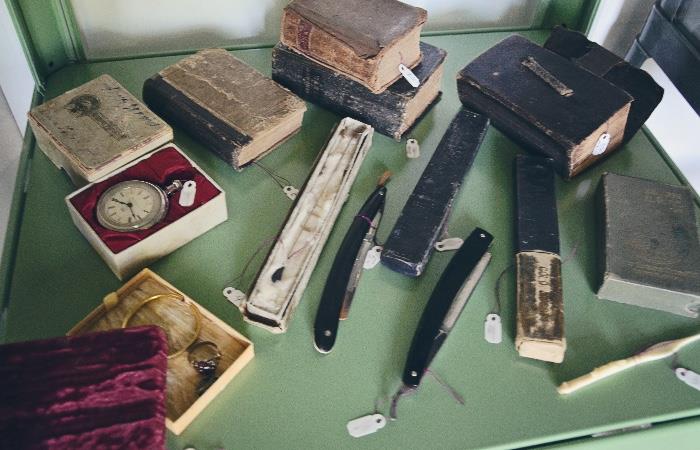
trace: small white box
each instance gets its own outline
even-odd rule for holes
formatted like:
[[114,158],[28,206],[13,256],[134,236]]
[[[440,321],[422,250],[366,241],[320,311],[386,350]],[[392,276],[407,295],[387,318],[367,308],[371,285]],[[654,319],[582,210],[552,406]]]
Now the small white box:
[[[65,201],[73,221],[76,226],[120,280],[135,273],[146,266],[175,250],[227,220],[227,208],[224,190],[189,158],[175,144],[171,143],[165,145],[98,180],[66,196]],[[106,244],[93,227],[76,208],[71,200],[83,192],[90,189],[95,185],[116,176],[124,171],[157,154],[162,151],[170,148],[174,149],[186,159],[192,167],[208,180],[220,192],[211,199],[193,209],[178,219],[137,242],[120,251],[112,251]]]

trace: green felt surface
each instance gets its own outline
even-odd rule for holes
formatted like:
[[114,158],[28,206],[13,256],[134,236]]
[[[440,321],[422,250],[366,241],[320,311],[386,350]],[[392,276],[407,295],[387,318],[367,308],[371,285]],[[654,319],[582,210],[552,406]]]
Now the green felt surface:
[[[483,320],[495,303],[494,286],[499,273],[512,262],[514,231],[512,161],[519,148],[495,129],[491,128],[455,203],[448,230],[451,236],[465,236],[477,225],[494,234],[493,260],[432,368],[467,400],[461,407],[429,375],[418,392],[399,403],[399,419],[376,434],[357,440],[346,434],[346,421],[373,411],[375,401],[396,391],[413,331],[432,289],[452,255],[436,253],[421,279],[410,279],[380,267],[364,273],[348,320],[342,323],[335,349],[326,357],[313,350],[312,325],[318,301],[332,259],[352,218],[384,170],[392,170],[385,217],[378,233],[380,241],[385,239],[433,151],[459,106],[454,77],[458,69],[509,33],[482,33],[427,37],[426,41],[448,51],[442,99],[410,135],[421,143],[421,158],[407,161],[403,145],[378,133],[286,334],[277,336],[243,322],[240,313],[220,295],[260,244],[277,233],[291,205],[274,182],[255,166],[238,173],[176,129],[175,142],[226,190],[230,220],[152,265],[152,269],[255,342],[256,357],[180,437],[169,436],[170,447],[284,448],[456,448],[511,447],[557,441],[631,425],[700,415],[700,393],[677,381],[668,361],[653,362],[566,398],[559,397],[554,386],[610,360],[625,357],[657,341],[681,337],[700,330],[699,321],[596,299],[595,294],[596,220],[593,193],[604,170],[679,184],[679,180],[644,133],[640,133],[622,150],[570,182],[557,181],[563,267],[567,349],[565,363],[557,365],[519,358],[513,346],[515,302],[512,270],[504,278],[502,310],[505,335],[502,345],[490,345],[483,340]],[[62,198],[75,189],[62,173],[36,148],[30,163],[29,177],[9,289],[8,342],[62,335],[101,302],[103,296],[121,285],[71,222]],[[262,161],[299,187],[310,172],[311,165],[339,117],[310,104],[301,132]],[[67,66],[46,81],[48,99],[106,72],[139,97],[144,79],[180,58],[173,56]],[[234,51],[234,54],[269,75],[270,49]],[[700,345],[681,351],[679,363],[700,372]],[[263,260],[258,256],[238,287],[247,289]],[[541,43],[548,36],[545,30],[521,33]]]

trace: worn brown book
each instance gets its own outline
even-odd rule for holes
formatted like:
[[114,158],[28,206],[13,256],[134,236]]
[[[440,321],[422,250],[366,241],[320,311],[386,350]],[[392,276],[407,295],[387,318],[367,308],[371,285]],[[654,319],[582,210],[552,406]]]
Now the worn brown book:
[[700,249],[693,196],[687,187],[670,185],[648,180],[609,173],[603,176],[598,193],[601,224],[600,255],[600,286],[596,295],[600,298],[696,318],[700,312]]
[[554,159],[555,169],[564,177],[571,178],[593,164],[611,154],[623,141],[629,111],[633,99],[626,91],[599,76],[573,63],[563,56],[541,47],[521,36],[514,35],[499,43],[479,56],[458,73],[457,84],[460,99],[464,105],[488,116],[496,127],[527,149]]
[[265,155],[299,130],[306,107],[304,102],[288,90],[222,49],[206,49],[179,61],[146,80],[143,87],[143,99],[150,107],[173,125],[185,131],[238,170]]
[[32,109],[28,115],[28,120],[40,148],[56,166],[65,170],[75,185],[81,186],[100,178],[144,154],[173,139],[172,129],[109,75],[103,75]]
[[342,2],[319,0],[294,0],[283,11],[280,41],[289,48],[306,56],[359,82],[375,93],[382,92],[401,76],[399,64],[412,68],[420,62],[421,56],[419,45],[420,31],[427,18],[427,12],[423,9],[411,6],[395,0],[350,0]]

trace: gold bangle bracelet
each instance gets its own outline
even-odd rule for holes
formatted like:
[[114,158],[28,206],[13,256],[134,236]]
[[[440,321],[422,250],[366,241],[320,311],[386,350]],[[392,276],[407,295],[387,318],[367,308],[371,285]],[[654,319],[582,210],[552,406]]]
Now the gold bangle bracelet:
[[139,310],[140,310],[147,304],[161,299],[168,298],[182,301],[190,307],[193,316],[195,320],[195,330],[190,340],[180,349],[172,353],[169,353],[167,358],[170,359],[174,358],[184,353],[197,339],[201,331],[202,321],[202,317],[198,308],[191,302],[187,302],[181,294],[169,293],[167,294],[160,294],[149,297],[142,301],[139,306],[130,312],[124,319],[120,328],[125,328],[129,326],[129,323]]

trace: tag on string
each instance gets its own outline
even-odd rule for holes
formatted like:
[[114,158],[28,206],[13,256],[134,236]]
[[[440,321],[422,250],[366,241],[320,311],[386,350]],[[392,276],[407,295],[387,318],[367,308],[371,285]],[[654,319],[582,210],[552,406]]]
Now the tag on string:
[[380,261],[380,258],[383,247],[376,245],[370,249],[367,253],[365,260],[363,264],[363,268],[367,270],[371,269],[377,266]]
[[464,241],[460,238],[454,237],[452,238],[447,238],[437,242],[435,245],[435,250],[442,252],[447,251],[458,250],[462,245]]
[[228,300],[237,307],[241,308],[240,307],[246,302],[247,298],[246,294],[239,290],[232,287],[227,287],[223,290],[223,294],[226,298]]
[[354,419],[348,422],[346,426],[349,434],[353,437],[358,438],[374,433],[380,429],[385,427],[387,420],[382,414],[376,413]]
[[492,344],[498,344],[502,342],[502,328],[501,319],[499,315],[495,313],[491,313],[486,316],[484,324],[484,337],[486,341]]
[[412,71],[411,69],[406,66],[401,62],[398,67],[401,74],[412,87],[417,88],[420,86],[420,81]]
[[412,159],[416,159],[420,157],[420,147],[417,140],[412,138],[407,140],[406,145],[406,154],[407,158]]
[[287,185],[282,188],[284,193],[291,200],[295,200],[299,194],[299,190],[293,186],[291,185]]
[[694,372],[688,369],[681,367],[675,368],[675,373],[678,379],[679,379],[689,386],[693,387],[695,389],[700,391],[700,374]]
[[191,207],[194,203],[196,195],[196,182],[193,180],[189,180],[184,183],[182,189],[180,193],[178,202],[180,206],[185,207]]

